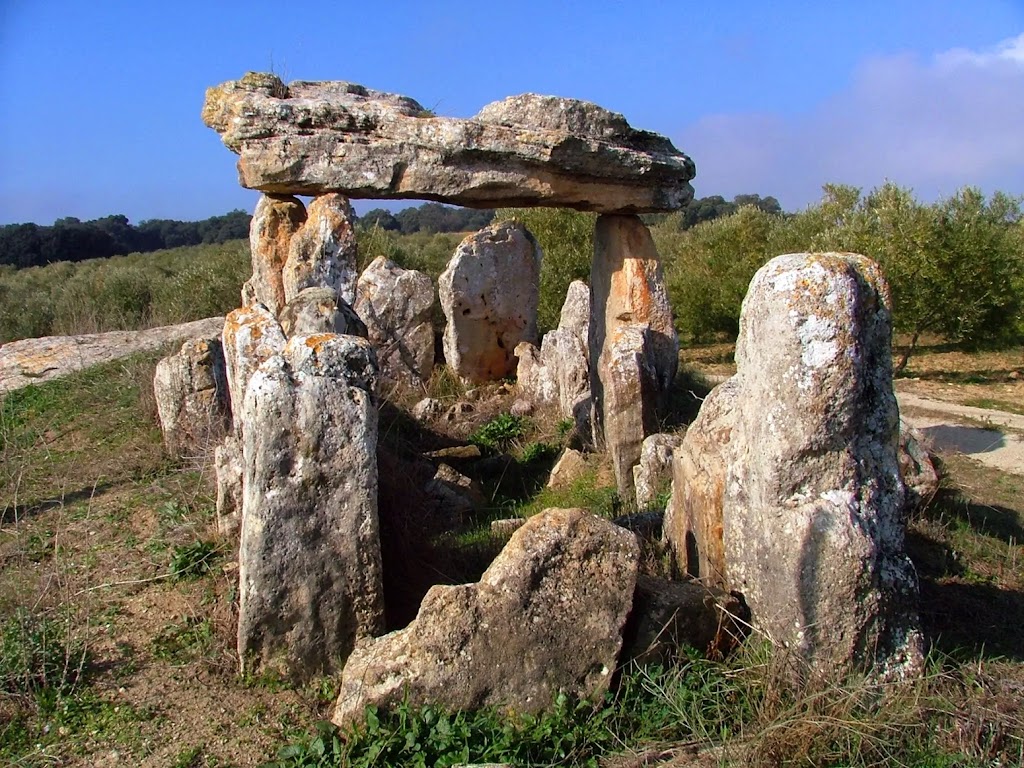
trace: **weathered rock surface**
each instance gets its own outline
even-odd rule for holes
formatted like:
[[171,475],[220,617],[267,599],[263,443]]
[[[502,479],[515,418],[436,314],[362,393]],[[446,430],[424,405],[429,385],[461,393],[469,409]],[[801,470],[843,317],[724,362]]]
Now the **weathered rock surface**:
[[598,365],[597,378],[602,382],[601,417],[605,447],[611,458],[620,497],[634,494],[633,467],[639,462],[644,438],[658,430],[657,404],[659,399],[656,364],[654,358],[652,333],[648,325],[636,323],[614,325],[606,341]]
[[268,359],[283,352],[286,342],[284,333],[274,314],[261,303],[232,310],[223,323],[222,342],[228,386],[234,406],[232,410],[232,433],[241,439],[243,423],[241,405],[244,401],[249,380],[257,368]]
[[639,460],[642,439],[656,430],[657,415],[672,384],[678,364],[678,343],[659,258],[649,231],[637,216],[604,216],[598,218],[595,231],[595,253],[591,275],[591,313],[588,338],[594,443],[612,453],[616,466],[616,477],[620,494],[631,494],[633,490],[632,466]]
[[656,504],[657,496],[671,485],[672,461],[673,450],[682,443],[682,436],[673,434],[656,433],[646,437],[642,442],[639,463],[632,468],[638,509],[648,509]]
[[478,383],[500,379],[512,374],[516,367],[514,350],[521,341],[536,341],[539,280],[542,255],[537,242],[520,222],[507,221],[491,225],[464,239],[439,279],[440,303],[447,321],[444,333],[444,350],[446,362],[457,375],[469,382]]
[[[744,594],[755,625],[809,663],[811,671],[825,674],[852,667],[868,668],[885,677],[917,673],[923,658],[916,609],[918,581],[904,550],[904,490],[897,459],[898,415],[892,386],[891,325],[888,290],[876,264],[856,254],[789,254],[772,260],[755,275],[743,305],[736,355],[737,375],[704,402],[722,412],[692,427],[676,458],[687,450],[691,435],[703,435],[711,446],[710,462],[693,473],[704,477],[688,500],[694,531],[712,531],[721,520],[726,586]],[[679,526],[666,526],[678,557],[685,560],[697,542],[678,539]],[[733,416],[724,415],[731,398]]]
[[434,338],[431,320],[435,299],[435,291],[429,275],[418,271],[405,269],[380,255],[359,276],[356,292],[355,310],[367,325],[370,340],[376,349],[382,376],[388,379],[416,385],[430,378],[434,362]]
[[348,305],[354,304],[357,275],[357,242],[353,224],[355,215],[347,198],[339,194],[324,194],[314,198],[306,211],[306,220],[291,237],[282,271],[282,281],[285,301],[289,302],[303,290],[309,288],[330,288]]
[[176,456],[200,456],[208,453],[214,442],[222,437],[230,420],[231,403],[228,393],[223,352],[219,336],[187,340],[177,354],[166,357],[157,364],[153,385],[157,408],[165,445],[169,453]]
[[579,451],[571,448],[566,448],[553,467],[546,486],[552,488],[568,488],[587,471],[587,464],[585,455]]
[[250,245],[253,273],[243,290],[243,303],[247,306],[254,301],[265,305],[276,316],[287,302],[283,278],[283,270],[289,255],[292,239],[301,229],[307,218],[306,209],[296,197],[264,194],[260,197],[250,223]]
[[339,296],[334,288],[326,287],[312,287],[304,289],[290,299],[280,314],[280,325],[286,336],[311,335],[328,333],[359,336],[364,338],[368,337],[368,329],[354,310]]
[[693,196],[689,182],[695,175],[693,162],[662,136],[631,128],[622,116],[584,101],[531,94],[512,97],[486,106],[472,119],[436,117],[412,99],[345,82],[283,82],[271,74],[249,73],[243,78],[208,89],[202,115],[205,124],[218,132],[228,148],[240,155],[238,166],[241,185],[266,192],[311,195],[338,191],[355,198],[425,199],[475,207],[544,205],[607,212],[653,212],[681,209]]
[[901,419],[900,424],[898,455],[899,466],[906,490],[906,506],[908,511],[915,511],[927,504],[939,490],[940,480],[929,452],[925,447],[924,436],[920,431]]
[[720,656],[735,648],[747,634],[750,613],[740,598],[718,589],[709,588],[695,581],[675,582],[642,574],[638,580],[622,654],[624,659],[639,663],[668,665],[678,658],[680,649],[691,648],[712,658]]
[[225,318],[215,317],[178,325],[160,327],[139,331],[116,331],[103,333],[23,339],[0,345],[0,393],[11,391],[142,352],[158,349],[172,343],[180,344],[189,339],[212,336],[220,333]]
[[230,433],[214,451],[214,465],[216,481],[216,516],[219,534],[232,539],[238,536],[241,523],[241,514],[243,502],[243,479],[244,471],[242,445],[240,437]]
[[425,493],[441,504],[457,520],[472,513],[486,503],[486,498],[479,483],[456,470],[448,464],[442,463],[438,465],[434,476],[425,488]]
[[243,671],[273,670],[297,680],[336,671],[348,656],[358,637],[382,632],[384,620],[377,508],[377,410],[372,397],[377,372],[373,349],[366,340],[350,336],[318,335],[293,337],[281,353],[268,357],[251,377],[243,405],[243,452],[245,469],[239,559],[240,575],[238,649]]
[[583,281],[574,281],[570,284],[562,309],[558,326],[543,337],[540,349],[526,341],[516,347],[515,354],[518,359],[517,376],[519,387],[527,397],[540,404],[558,404],[562,417],[575,419],[581,428],[589,422],[590,398],[588,335],[590,315],[590,290]]
[[413,705],[428,703],[454,709],[473,709],[493,705],[518,712],[537,712],[550,706],[558,692],[581,697],[600,696],[608,687],[622,640],[622,631],[632,600],[637,574],[637,544],[632,534],[579,509],[548,509],[527,521],[512,537],[478,583],[456,586],[433,586],[424,598],[416,619],[406,628],[360,644],[344,668],[334,722],[343,725],[361,720],[366,704],[388,707],[407,699]]
[[444,411],[444,403],[440,400],[428,397],[417,402],[411,410],[411,415],[418,421],[430,422],[440,417]]
[[672,545],[678,569],[708,586],[727,588],[730,582],[727,575],[723,525],[726,481],[732,456],[729,449],[738,409],[739,382],[734,376],[715,387],[706,397],[695,420],[691,423],[680,446],[674,450],[672,464],[672,489],[664,521],[664,538]]

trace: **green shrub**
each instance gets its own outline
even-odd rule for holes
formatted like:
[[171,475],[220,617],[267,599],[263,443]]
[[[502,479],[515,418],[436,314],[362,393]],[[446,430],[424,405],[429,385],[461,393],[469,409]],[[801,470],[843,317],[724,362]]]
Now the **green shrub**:
[[87,653],[84,647],[72,638],[69,624],[34,615],[26,610],[21,609],[0,624],[0,693],[19,695],[59,695],[67,692],[75,685],[87,661]]
[[470,441],[482,447],[498,450],[505,450],[516,440],[520,438],[525,434],[528,421],[524,418],[507,413],[503,413],[479,427],[470,437]]
[[170,568],[170,574],[176,580],[182,580],[198,578],[212,571],[215,564],[222,554],[220,546],[216,542],[208,541],[197,541],[188,545],[176,546],[173,553]]

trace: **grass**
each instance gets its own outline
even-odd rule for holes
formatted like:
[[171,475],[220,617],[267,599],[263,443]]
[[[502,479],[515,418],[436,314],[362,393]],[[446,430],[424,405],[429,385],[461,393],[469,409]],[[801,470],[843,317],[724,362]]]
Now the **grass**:
[[[922,620],[932,642],[927,676],[910,686],[885,686],[855,677],[796,689],[785,675],[785,653],[755,640],[724,661],[686,657],[670,668],[623,669],[608,696],[595,703],[556,699],[547,715],[521,718],[490,710],[467,714],[406,707],[376,714],[367,730],[344,734],[321,722],[332,712],[335,680],[322,680],[298,690],[279,680],[241,679],[234,655],[235,555],[215,537],[210,471],[186,467],[166,458],[145,392],[156,357],[144,356],[7,394],[0,404],[0,621],[3,637],[0,655],[0,761],[13,765],[93,765],[115,749],[126,764],[199,766],[255,764],[269,759],[274,766],[383,765],[446,765],[458,760],[495,760],[520,765],[600,765],[615,768],[691,758],[697,750],[712,764],[974,766],[1024,763],[1024,646],[1018,629],[1024,622],[1024,480],[982,467],[963,457],[947,457],[942,492],[910,521],[909,548],[922,582]],[[542,413],[525,420],[500,415],[503,402],[489,406],[484,392],[462,437],[418,425],[386,408],[381,417],[381,442],[394,455],[381,457],[381,515],[387,541],[406,540],[409,548],[392,554],[384,572],[398,575],[409,603],[391,625],[408,621],[429,584],[475,578],[502,544],[488,529],[494,516],[530,516],[547,507],[586,507],[608,518],[634,510],[617,497],[608,470],[596,464],[567,488],[547,489],[543,481],[569,431]],[[461,443],[469,433],[486,442],[488,505],[453,535],[409,511],[421,509],[418,464],[421,451]],[[453,402],[465,393],[440,373],[434,390]],[[679,395],[702,395],[700,378],[690,378]],[[711,366],[727,354],[711,351]]]

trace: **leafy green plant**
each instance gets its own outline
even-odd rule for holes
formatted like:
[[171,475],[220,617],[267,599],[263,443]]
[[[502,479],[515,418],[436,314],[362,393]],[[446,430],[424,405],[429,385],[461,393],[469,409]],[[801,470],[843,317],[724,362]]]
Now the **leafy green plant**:
[[211,541],[204,541],[200,540],[191,544],[175,546],[170,566],[170,575],[176,580],[183,580],[201,577],[210,572],[222,553],[218,543]]
[[470,437],[470,441],[480,446],[496,450],[503,450],[508,448],[513,441],[521,438],[525,434],[528,422],[524,417],[516,416],[510,413],[502,413],[490,421],[480,426]]

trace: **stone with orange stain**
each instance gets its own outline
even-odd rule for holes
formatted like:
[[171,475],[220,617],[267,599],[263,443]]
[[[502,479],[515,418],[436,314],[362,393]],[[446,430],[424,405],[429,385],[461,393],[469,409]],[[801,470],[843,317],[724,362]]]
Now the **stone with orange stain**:
[[252,218],[250,228],[250,244],[253,273],[243,297],[249,295],[254,300],[265,305],[276,315],[283,309],[287,300],[283,278],[283,270],[289,255],[293,237],[301,229],[307,218],[306,211],[301,201],[291,196],[265,194],[261,196]]
[[538,243],[520,222],[508,221],[492,225],[463,239],[438,282],[441,306],[447,321],[443,339],[446,362],[459,377],[471,384],[499,380],[514,373],[516,369],[515,347],[522,341],[536,342],[537,333],[537,310],[539,298],[539,278],[542,255]]
[[305,288],[330,288],[344,301],[350,305],[354,304],[357,275],[357,245],[354,227],[355,215],[347,198],[342,194],[330,193],[315,197],[306,210],[306,220],[291,237],[282,271],[282,281],[285,301],[289,302]]
[[[641,440],[652,431],[675,375],[678,363],[678,343],[660,261],[650,231],[636,215],[603,215],[595,222],[595,252],[591,274],[591,315],[589,331],[590,380],[594,442],[612,453],[617,465],[616,473],[621,494],[632,495],[633,487],[632,466],[639,460]],[[629,339],[643,342],[630,376],[625,376],[624,362],[628,359],[628,351],[623,345]],[[619,328],[644,326],[644,334],[630,332],[622,337]],[[634,396],[645,398],[643,402],[631,405],[629,399]],[[638,414],[635,419],[624,414],[634,411]],[[625,392],[616,392],[614,387],[627,387]],[[642,362],[643,373],[637,366]]]

